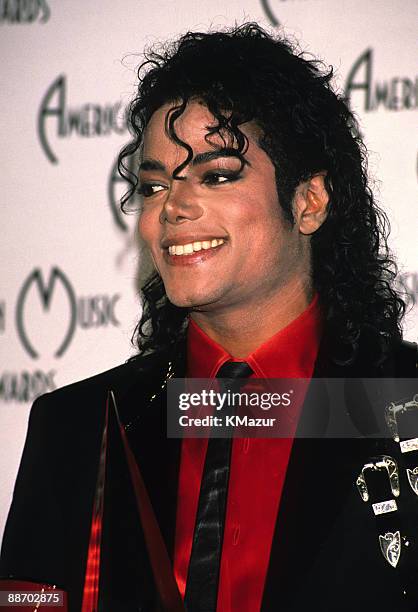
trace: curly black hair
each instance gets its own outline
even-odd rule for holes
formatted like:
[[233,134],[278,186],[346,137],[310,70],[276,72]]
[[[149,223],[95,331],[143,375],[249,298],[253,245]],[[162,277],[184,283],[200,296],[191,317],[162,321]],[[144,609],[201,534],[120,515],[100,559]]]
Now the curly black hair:
[[[326,171],[325,181],[330,200],[328,218],[311,238],[313,284],[318,293],[324,315],[326,335],[333,343],[332,352],[335,362],[351,363],[358,350],[361,336],[366,335],[378,362],[383,359],[385,351],[401,338],[400,322],[406,305],[394,288],[396,266],[387,247],[388,219],[377,205],[368,183],[366,150],[359,134],[358,125],[345,99],[330,88],[334,70],[300,52],[285,38],[271,35],[255,23],[247,23],[227,30],[207,33],[188,32],[177,41],[147,52],[138,72],[139,80],[138,94],[130,105],[130,124],[134,138],[119,154],[119,172],[131,185],[122,200],[122,210],[136,190],[138,177],[131,173],[125,160],[140,149],[145,129],[153,113],[164,104],[171,101],[176,109],[170,116],[167,128],[171,138],[178,143],[173,124],[191,99],[203,101],[218,123],[210,132],[229,133],[239,151],[244,152],[248,142],[238,127],[249,120],[258,125],[262,134],[258,144],[270,157],[275,167],[278,197],[286,217],[292,221],[292,204],[297,186],[319,172]],[[155,271],[143,286],[143,313],[136,330],[136,339],[141,356],[175,347],[186,331],[188,311],[169,302],[159,275]],[[179,172],[192,158],[193,152],[188,144],[180,142],[187,152],[187,159],[174,172]]]

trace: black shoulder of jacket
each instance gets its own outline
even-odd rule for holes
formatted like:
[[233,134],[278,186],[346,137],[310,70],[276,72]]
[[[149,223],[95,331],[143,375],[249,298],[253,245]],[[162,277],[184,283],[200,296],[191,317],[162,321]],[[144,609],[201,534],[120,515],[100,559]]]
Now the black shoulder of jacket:
[[135,361],[129,361],[100,373],[64,386],[52,391],[48,395],[58,400],[70,394],[73,396],[95,393],[100,389],[107,389],[112,388],[119,389],[124,387],[140,376],[140,371]]
[[176,376],[184,376],[185,362],[185,348],[184,343],[179,342],[177,349],[170,353],[166,352],[148,355],[144,357],[137,356],[118,366],[87,378],[61,387],[47,394],[57,400],[69,396],[88,395],[92,393],[96,394],[99,389],[112,390],[119,394],[123,394],[135,384],[140,383],[146,387],[153,387],[164,375],[171,360],[175,364]]
[[[124,405],[121,416],[130,419],[132,414],[136,414],[140,405],[144,405],[144,401],[161,389],[161,381],[165,378],[170,361],[170,357],[165,353],[157,356],[152,356],[141,359],[133,359],[123,364],[101,373],[68,385],[59,388],[51,392],[38,397],[32,408],[32,413],[42,414],[44,418],[48,420],[49,427],[53,427],[59,424],[63,425],[75,420],[93,425],[99,414],[103,415],[109,391],[113,392],[118,405]],[[184,376],[184,357],[181,353],[181,362],[183,370],[177,370],[175,375]]]
[[407,341],[403,341],[395,348],[393,357],[395,373],[395,377],[413,378],[418,376],[418,347],[417,343]]

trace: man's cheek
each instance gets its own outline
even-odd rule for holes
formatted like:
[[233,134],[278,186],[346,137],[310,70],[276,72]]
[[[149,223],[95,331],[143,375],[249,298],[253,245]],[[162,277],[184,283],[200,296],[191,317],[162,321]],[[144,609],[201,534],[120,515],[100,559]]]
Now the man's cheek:
[[149,248],[153,239],[155,239],[158,228],[146,210],[142,210],[139,217],[138,224],[138,231],[140,236]]
[[152,249],[149,249],[150,255],[151,260],[154,267],[160,275],[161,277],[161,267],[158,263],[159,255],[153,253]]

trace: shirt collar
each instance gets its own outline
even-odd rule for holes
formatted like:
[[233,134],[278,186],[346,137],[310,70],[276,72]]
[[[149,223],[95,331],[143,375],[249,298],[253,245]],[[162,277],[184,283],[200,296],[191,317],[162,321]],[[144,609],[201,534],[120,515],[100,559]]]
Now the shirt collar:
[[[318,351],[322,328],[320,307],[317,293],[311,303],[296,319],[265,342],[244,359],[254,371],[254,376],[258,378],[311,378]],[[187,336],[187,376],[193,378],[213,378],[223,363],[230,360],[238,361],[231,356],[223,347],[209,337],[194,321],[190,319]]]

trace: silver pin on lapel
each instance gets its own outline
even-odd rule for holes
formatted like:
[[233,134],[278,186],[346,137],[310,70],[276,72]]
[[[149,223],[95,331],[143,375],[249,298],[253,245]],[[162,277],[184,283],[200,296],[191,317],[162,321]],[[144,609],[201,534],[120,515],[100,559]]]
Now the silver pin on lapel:
[[[403,403],[399,403],[391,402],[385,409],[384,417],[388,428],[395,442],[399,443],[400,439],[398,427],[398,416],[410,411],[418,408],[418,394],[415,394],[411,400]],[[401,445],[401,452],[407,452],[410,450],[417,450],[418,446],[418,439],[415,438],[408,441],[411,447],[406,450],[402,450],[402,442]]]
[[386,560],[392,567],[396,568],[397,564],[398,564],[401,552],[401,540],[400,531],[393,532],[388,532],[383,536],[379,534],[379,541],[381,550],[383,555]]
[[[399,480],[399,473],[397,463],[392,457],[385,455],[380,456],[372,459],[364,465],[356,481],[356,484],[360,495],[364,502],[368,502],[370,497],[365,477],[365,475],[368,470],[375,471],[386,471],[388,476],[391,491],[394,497],[398,497],[400,493]],[[385,512],[393,511],[397,509],[395,500],[390,500],[394,502],[394,508],[393,503],[389,505]],[[383,513],[381,510],[379,514]]]
[[407,468],[407,473],[408,481],[411,487],[411,488],[416,495],[418,495],[418,466],[413,469],[414,470],[408,469]]

